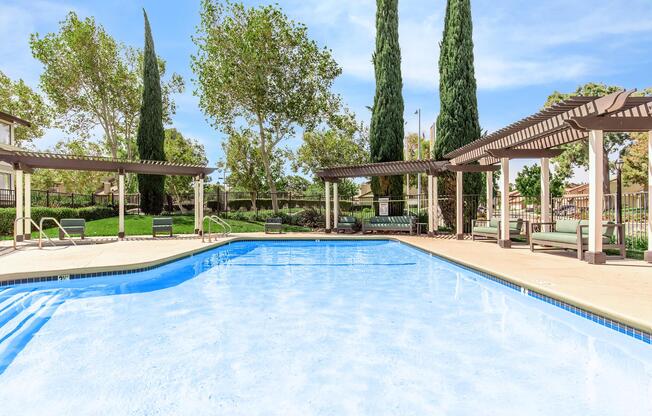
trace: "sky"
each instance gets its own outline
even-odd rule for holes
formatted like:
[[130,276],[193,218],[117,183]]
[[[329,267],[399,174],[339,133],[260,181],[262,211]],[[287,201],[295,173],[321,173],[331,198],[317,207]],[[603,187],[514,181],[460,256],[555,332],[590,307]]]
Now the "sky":
[[[539,1],[517,0],[471,0],[474,25],[475,64],[481,129],[491,132],[540,110],[548,95],[554,91],[571,92],[585,82],[602,82],[623,87],[643,89],[651,86],[652,0],[553,0]],[[185,135],[198,140],[205,145],[211,165],[223,158],[221,143],[224,137],[207,120],[198,105],[190,59],[196,48],[191,38],[199,21],[199,0],[127,0],[95,1],[3,0],[0,6],[0,70],[15,80],[21,78],[33,88],[38,88],[42,65],[30,55],[29,34],[37,32],[43,34],[57,30],[59,24],[70,10],[83,17],[92,16],[118,41],[137,47],[143,46],[143,7],[147,10],[152,27],[157,54],[167,61],[167,70],[182,75],[186,82],[185,92],[176,96],[177,110],[172,124]],[[375,36],[375,0],[276,0],[278,4],[290,18],[307,24],[310,38],[330,49],[343,70],[334,87],[348,107],[368,124],[375,88],[371,59]],[[403,92],[405,107],[406,133],[418,131],[416,109],[422,110],[422,129],[426,134],[436,119],[439,107],[437,66],[446,0],[399,0],[399,34],[402,58]],[[64,137],[62,131],[52,130],[36,143],[39,148],[47,148]],[[512,180],[519,167],[535,161],[513,161]],[[301,143],[301,137],[288,139],[286,145],[294,149]],[[580,170],[575,175],[575,181],[583,181],[587,174]],[[245,0],[248,5],[270,4],[268,1]]]

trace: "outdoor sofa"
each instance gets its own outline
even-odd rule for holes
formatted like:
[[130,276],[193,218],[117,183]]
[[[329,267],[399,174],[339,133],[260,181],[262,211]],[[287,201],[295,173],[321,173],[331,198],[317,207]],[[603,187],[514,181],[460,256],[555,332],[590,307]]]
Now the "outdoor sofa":
[[341,232],[346,233],[348,232],[353,233],[357,231],[357,222],[355,217],[348,216],[344,216],[339,218],[336,229],[337,233]]
[[[534,246],[537,245],[546,247],[572,249],[577,251],[578,259],[584,260],[584,253],[588,248],[588,230],[589,226],[587,220],[560,219],[555,222],[544,223],[546,222],[532,223],[530,233],[530,250],[535,251]],[[625,258],[626,254],[624,231],[624,225],[607,221],[603,221],[602,226],[602,237],[603,249],[615,249],[619,251],[619,258]],[[612,243],[616,229],[618,232],[616,243]],[[543,228],[548,227],[549,231]]]
[[85,235],[85,219],[73,219],[67,218],[65,219],[61,219],[59,223],[60,223],[61,227],[59,230],[59,239],[63,240],[65,236],[64,230],[69,236],[76,235],[80,235],[81,239],[84,239]]
[[[472,241],[480,238],[485,239],[495,240],[497,241],[501,239],[500,233],[501,229],[501,222],[499,218],[493,218],[489,220],[477,219],[472,221]],[[525,234],[526,242],[529,242],[529,221],[525,221],[519,218],[520,219],[510,220],[509,231],[510,239],[521,235],[524,225],[525,227]]]
[[170,217],[156,217],[152,219],[152,236],[155,237],[160,233],[165,233],[172,237],[173,235],[173,219]]
[[282,233],[283,229],[282,228],[282,218],[274,217],[276,218],[269,218],[265,221],[264,230],[265,234],[274,232],[278,233]]
[[412,216],[374,216],[362,222],[362,233],[380,231],[405,232],[409,232],[412,236],[415,230],[416,218]]

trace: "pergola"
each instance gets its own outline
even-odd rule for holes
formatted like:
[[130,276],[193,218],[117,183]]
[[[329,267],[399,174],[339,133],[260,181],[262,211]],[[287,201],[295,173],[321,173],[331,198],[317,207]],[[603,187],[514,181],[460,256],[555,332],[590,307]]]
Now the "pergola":
[[[445,155],[454,166],[466,166],[470,163],[478,163],[484,166],[500,163],[501,175],[501,235],[509,236],[509,172],[511,159],[528,158],[541,158],[541,210],[542,222],[550,222],[549,158],[558,155],[560,150],[555,148],[561,145],[588,139],[589,149],[589,249],[586,257],[589,263],[600,264],[607,260],[603,251],[602,234],[604,156],[603,137],[605,132],[648,132],[648,145],[649,161],[648,206],[652,208],[652,97],[633,97],[634,90],[623,90],[601,97],[573,97],[543,110]],[[645,254],[645,260],[652,263],[652,221],[648,221],[648,250]],[[487,186],[487,198],[492,198],[493,186]],[[499,242],[503,248],[510,246],[510,240],[503,240]],[[492,181],[491,174],[487,174],[488,183]]]
[[[318,172],[317,176],[324,180],[325,184],[326,224],[326,233],[330,232],[333,227],[337,229],[339,213],[339,204],[337,184],[339,179],[361,177],[394,176],[408,174],[415,174],[426,173],[428,177],[428,201],[438,201],[438,187],[435,178],[445,172],[457,172],[456,227],[458,238],[463,238],[463,227],[462,172],[486,172],[490,174],[499,168],[494,166],[474,164],[460,165],[454,165],[446,161],[422,160],[419,161],[395,161],[329,168]],[[428,203],[428,230],[431,235],[438,230],[439,216],[438,208],[432,203]],[[331,183],[333,187],[333,221],[331,217]]]
[[6,162],[12,165],[15,171],[16,213],[16,234],[26,239],[30,239],[31,231],[31,221],[24,218],[29,218],[31,214],[31,175],[34,169],[44,169],[113,172],[118,175],[119,204],[119,221],[118,238],[124,238],[125,234],[124,218],[125,210],[125,183],[124,178],[126,173],[173,176],[194,176],[194,199],[195,232],[199,233],[202,229],[203,209],[203,203],[198,204],[197,201],[203,201],[204,178],[216,169],[203,166],[168,162],[146,160],[134,161],[95,156],[80,156],[30,151],[8,145],[0,145],[0,161]]

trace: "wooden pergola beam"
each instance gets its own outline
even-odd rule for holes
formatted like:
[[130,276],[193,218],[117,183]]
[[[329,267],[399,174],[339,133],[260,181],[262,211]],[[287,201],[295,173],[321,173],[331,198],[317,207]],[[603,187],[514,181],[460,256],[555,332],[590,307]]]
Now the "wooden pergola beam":
[[517,159],[528,159],[551,158],[559,156],[564,152],[564,149],[515,149],[512,148],[508,149],[490,149],[486,152],[491,156],[498,159],[502,158]]
[[577,117],[567,120],[566,123],[575,129],[586,131],[595,130],[601,130],[605,132],[647,132],[652,130],[652,117],[610,117],[588,116],[586,117]]
[[452,172],[476,173],[481,172],[494,172],[500,170],[500,167],[493,165],[454,165],[450,164],[445,166],[445,170]]

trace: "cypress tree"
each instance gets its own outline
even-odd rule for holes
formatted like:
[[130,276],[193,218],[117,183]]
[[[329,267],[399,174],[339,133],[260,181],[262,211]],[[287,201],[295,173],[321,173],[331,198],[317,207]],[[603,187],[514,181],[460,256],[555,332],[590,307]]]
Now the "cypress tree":
[[[481,131],[479,122],[476,92],[477,88],[474,72],[474,62],[472,32],[472,20],[470,0],[448,0],[447,4],[443,36],[440,49],[439,67],[440,79],[440,113],[437,120],[437,139],[434,150],[436,160],[441,160],[445,154],[480,138]],[[474,195],[481,194],[483,185],[482,173],[464,173],[464,193]],[[440,177],[440,187],[447,195],[455,195],[455,181],[454,174]],[[442,207],[445,223],[453,228],[455,215],[454,202],[449,198],[448,206]],[[473,214],[470,209],[465,209],[465,219],[469,220]]]
[[[398,32],[398,0],[377,0],[376,27],[376,48],[373,57],[375,72],[376,87],[370,129],[371,162],[382,162],[403,160],[404,115],[404,105],[402,93],[401,59]],[[375,196],[388,196],[401,197],[403,190],[403,176],[394,176],[390,177],[372,177],[372,190]],[[389,207],[396,216],[396,211],[402,210],[402,206]]]
[[[143,9],[145,25],[145,39],[143,69],[143,93],[137,137],[137,144],[140,160],[165,160],[164,145],[165,136],[162,118],[162,101],[159,69],[149,22],[146,13]],[[147,214],[158,214],[162,211],[164,200],[164,194],[165,176],[157,175],[138,175],[138,186],[141,197],[140,202],[141,210]]]

